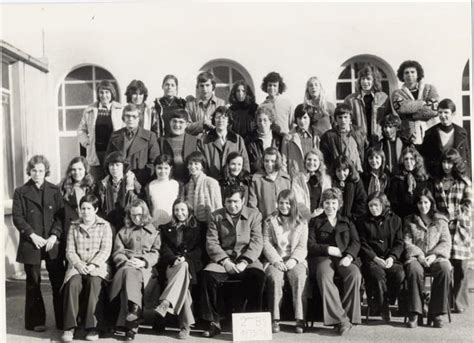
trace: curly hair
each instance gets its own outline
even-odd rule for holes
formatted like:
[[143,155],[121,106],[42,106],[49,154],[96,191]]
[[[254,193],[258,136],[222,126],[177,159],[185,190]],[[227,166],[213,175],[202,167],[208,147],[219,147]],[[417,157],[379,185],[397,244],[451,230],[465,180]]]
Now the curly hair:
[[60,184],[60,191],[64,199],[69,200],[74,194],[74,187],[75,181],[72,177],[72,167],[74,164],[81,163],[83,164],[85,170],[85,174],[84,178],[80,182],[80,187],[86,191],[86,192],[94,188],[94,179],[90,172],[90,168],[86,158],[82,156],[77,156],[72,159],[69,163],[64,177]]
[[283,80],[282,76],[279,73],[275,72],[269,72],[264,78],[262,82],[261,87],[262,91],[266,93],[267,89],[268,83],[272,82],[278,82],[279,84],[278,93],[281,94],[286,91],[286,85]]
[[45,177],[49,176],[50,174],[50,164],[47,158],[43,155],[34,155],[28,162],[26,168],[26,172],[28,176],[31,176],[31,171],[35,166],[37,164],[43,164],[45,168]]
[[421,81],[424,77],[424,71],[420,63],[416,61],[412,60],[408,60],[403,62],[400,66],[397,71],[397,75],[398,79],[402,82],[404,82],[404,73],[405,69],[410,68],[415,68],[417,71],[417,82]]
[[370,64],[366,64],[358,73],[358,77],[356,85],[356,90],[359,94],[362,90],[361,83],[362,78],[370,76],[372,76],[373,80],[372,91],[374,92],[378,92],[382,91],[382,86],[381,81],[382,77],[380,72],[378,68]]
[[223,199],[225,203],[225,200],[233,196],[234,194],[239,193],[242,200],[244,199],[245,194],[245,190],[243,186],[237,184],[233,184],[228,187],[224,189],[223,194]]
[[[319,108],[323,113],[328,113],[327,102],[325,92],[322,86],[321,82],[318,77],[314,76],[312,76],[307,80],[305,90],[304,99],[303,103],[308,106]],[[313,82],[315,82],[318,84],[319,88],[319,95],[315,98],[314,99],[310,97],[309,90],[309,84]]]
[[338,180],[336,173],[337,170],[340,170],[349,169],[349,174],[347,177],[347,181],[350,182],[356,182],[360,180],[359,174],[353,162],[345,155],[339,155],[335,160],[333,164],[332,173],[332,179],[334,180]]
[[140,80],[132,80],[128,86],[127,87],[125,93],[127,103],[131,103],[132,101],[131,99],[133,94],[143,94],[144,98],[143,99],[144,103],[147,99],[148,95],[148,90],[144,83]]
[[440,170],[440,175],[445,176],[445,173],[442,166],[442,162],[447,161],[453,164],[452,175],[456,180],[466,182],[466,165],[458,151],[454,148],[450,148],[445,151],[442,155],[440,160],[441,162],[439,166]]
[[125,217],[124,219],[125,225],[128,229],[136,225],[132,221],[130,213],[132,208],[134,208],[138,207],[142,209],[142,220],[140,224],[141,225],[146,225],[150,224],[153,220],[148,207],[145,201],[137,198],[127,205],[125,209]]
[[253,92],[251,87],[246,82],[242,80],[237,80],[233,85],[230,92],[228,100],[231,105],[233,105],[240,102],[237,100],[236,93],[237,91],[240,86],[243,86],[245,90],[246,94],[245,98],[243,102],[247,105],[254,104],[255,102],[255,96]]
[[404,158],[407,154],[411,153],[415,160],[415,166],[413,174],[417,181],[424,181],[428,179],[428,175],[426,171],[423,158],[416,148],[413,146],[406,146],[402,151],[399,160],[399,169],[402,174],[405,169],[404,164]]
[[397,130],[400,129],[401,124],[401,120],[399,116],[396,114],[390,113],[382,117],[381,121],[381,125],[382,127],[393,126],[397,128]]
[[255,116],[255,121],[258,116],[258,115],[263,114],[268,115],[266,116],[270,119],[271,123],[274,123],[275,121],[275,114],[274,109],[268,106],[259,106],[256,111]]

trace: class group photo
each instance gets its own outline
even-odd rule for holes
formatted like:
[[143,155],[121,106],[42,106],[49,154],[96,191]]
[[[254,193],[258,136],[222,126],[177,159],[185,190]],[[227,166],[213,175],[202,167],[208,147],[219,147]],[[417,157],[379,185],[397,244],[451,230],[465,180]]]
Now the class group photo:
[[255,338],[268,329],[267,339],[282,341],[404,341],[473,342],[474,250],[472,232],[471,83],[472,23],[470,2],[446,3],[271,3],[185,2],[145,3],[1,4],[3,166],[4,268],[3,332],[8,342],[63,341],[228,341],[236,338],[233,315],[268,314]]

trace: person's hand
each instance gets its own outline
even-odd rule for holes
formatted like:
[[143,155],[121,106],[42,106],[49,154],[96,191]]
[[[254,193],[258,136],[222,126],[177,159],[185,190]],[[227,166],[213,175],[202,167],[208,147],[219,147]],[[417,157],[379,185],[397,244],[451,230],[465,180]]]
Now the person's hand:
[[386,266],[384,267],[387,269],[389,269],[393,266],[394,260],[392,257],[388,257],[385,261]]
[[88,266],[82,262],[78,263],[74,266],[77,271],[82,275],[87,275],[89,273],[88,268]]
[[33,243],[37,249],[41,249],[44,245],[45,246],[47,241],[42,237],[36,234],[37,233],[33,233],[29,236]]
[[421,256],[421,255],[417,257],[418,262],[424,267],[429,267],[429,266],[426,262],[425,256]]
[[381,258],[377,256],[372,260],[376,263],[376,264],[385,269],[386,267],[386,261]]
[[285,263],[285,267],[286,265],[287,270],[291,270],[293,268],[297,265],[297,261],[293,258],[288,259]]
[[328,254],[331,256],[338,257],[342,257],[342,253],[340,249],[337,247],[329,246],[328,249]]
[[144,260],[133,257],[127,262],[127,266],[128,265],[134,268],[139,269],[143,268],[146,266],[146,262]]
[[349,267],[352,262],[352,257],[348,256],[343,257],[340,261],[339,264],[339,265],[345,267]]
[[239,271],[236,266],[230,259],[226,259],[223,263],[223,266],[228,274],[238,274],[239,272]]
[[136,178],[135,174],[131,171],[130,170],[126,173],[125,177],[126,185],[126,190],[133,190],[135,187],[135,182]]
[[325,211],[321,208],[317,208],[312,212],[311,216],[312,218],[318,216],[324,212]]
[[46,252],[50,251],[54,246],[57,240],[57,236],[55,235],[51,235],[46,241],[45,248]]
[[86,274],[91,274],[91,272],[95,270],[97,268],[96,265],[92,264],[88,264],[86,267]]
[[436,255],[428,255],[427,257],[426,255],[425,261],[428,267],[435,261],[436,257]]
[[248,263],[246,261],[242,261],[236,264],[236,268],[238,269],[239,273],[244,271],[247,267]]
[[288,270],[284,262],[282,261],[275,261],[277,262],[273,262],[272,265],[279,270],[283,272],[286,272]]
[[174,260],[173,266],[176,266],[184,262],[185,260],[184,256],[178,256],[175,261]]

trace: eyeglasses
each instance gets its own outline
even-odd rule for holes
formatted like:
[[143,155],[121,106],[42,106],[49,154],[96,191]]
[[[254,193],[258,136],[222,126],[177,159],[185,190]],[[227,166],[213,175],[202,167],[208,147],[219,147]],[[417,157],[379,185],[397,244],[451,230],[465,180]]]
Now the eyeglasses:
[[126,114],[125,113],[124,118],[129,119],[136,119],[140,116],[137,115],[134,115]]

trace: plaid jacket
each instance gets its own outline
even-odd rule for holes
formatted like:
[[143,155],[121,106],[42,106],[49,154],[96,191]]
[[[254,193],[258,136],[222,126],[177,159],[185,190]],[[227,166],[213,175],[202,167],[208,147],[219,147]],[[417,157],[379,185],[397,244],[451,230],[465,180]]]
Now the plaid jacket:
[[449,221],[449,227],[452,238],[452,245],[451,258],[456,259],[470,259],[472,254],[471,249],[472,234],[471,229],[471,203],[472,195],[471,182],[466,179],[466,181],[455,181],[451,188],[447,192],[443,189],[443,185],[441,180],[436,181],[434,185],[434,195],[438,209],[448,217]]
[[103,219],[97,216],[96,221],[91,227],[86,230],[80,221],[73,221],[69,230],[66,251],[66,257],[69,263],[64,282],[65,284],[72,276],[80,274],[75,266],[93,264],[97,267],[91,273],[92,276],[98,276],[104,279],[108,279],[109,275],[109,268],[107,261],[111,253],[113,243],[112,230],[109,223]]

